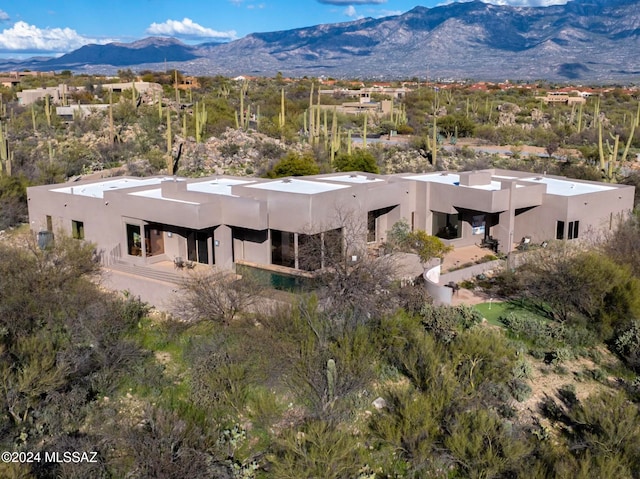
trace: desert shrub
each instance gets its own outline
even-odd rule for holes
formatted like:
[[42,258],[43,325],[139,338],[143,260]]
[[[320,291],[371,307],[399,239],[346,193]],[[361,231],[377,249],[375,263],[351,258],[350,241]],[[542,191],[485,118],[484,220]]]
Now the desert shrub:
[[532,391],[531,387],[524,381],[520,379],[512,379],[509,383],[510,392],[515,399],[520,402],[526,401],[531,395]]
[[373,414],[369,424],[370,430],[374,438],[383,443],[404,451],[405,457],[418,463],[428,460],[432,453],[432,448],[438,439],[440,418],[442,411],[442,403],[433,400],[426,394],[422,394],[412,389],[391,389],[384,394],[385,402],[385,407]]
[[[512,312],[502,316],[498,319],[506,326],[512,338],[524,341],[530,348],[530,354],[535,350],[548,352],[552,351],[567,350],[567,353],[554,356],[554,360],[561,360],[568,355],[572,356],[574,351],[582,353],[584,349],[593,346],[596,342],[596,337],[594,333],[578,325],[571,325],[564,323],[557,323],[540,318],[527,313],[520,312],[516,313]],[[539,353],[538,358],[543,357]]]
[[612,344],[612,350],[624,360],[627,365],[636,371],[640,371],[640,320],[635,320],[626,328],[618,332]]
[[572,407],[576,405],[578,401],[576,394],[576,389],[575,384],[569,383],[571,384],[566,384],[562,386],[558,389],[558,396],[567,407]]
[[478,478],[485,477],[501,477],[512,468],[516,467],[519,461],[528,455],[530,448],[524,440],[518,436],[517,430],[511,426],[498,416],[490,411],[480,409],[464,412],[456,416],[449,427],[450,433],[444,440],[444,444],[455,460],[458,473],[460,477]]
[[446,306],[436,306],[429,304],[421,308],[420,315],[425,329],[429,331],[439,340],[445,343],[449,343],[455,338],[459,331],[466,330],[482,322],[482,316],[477,309],[465,305],[461,305],[452,307]]
[[574,426],[575,434],[575,443],[585,447],[594,455],[612,456],[620,454],[624,463],[628,466],[638,466],[640,458],[640,413],[636,405],[629,402],[624,394],[619,392],[614,393],[605,392],[589,397],[568,412],[569,420]]
[[300,428],[293,428],[285,431],[275,444],[273,453],[270,457],[270,467],[274,477],[285,479],[315,478],[338,479],[352,477],[358,477],[359,471],[365,466],[363,448],[358,437],[351,432],[343,430],[335,424],[320,420],[314,420],[306,423]]

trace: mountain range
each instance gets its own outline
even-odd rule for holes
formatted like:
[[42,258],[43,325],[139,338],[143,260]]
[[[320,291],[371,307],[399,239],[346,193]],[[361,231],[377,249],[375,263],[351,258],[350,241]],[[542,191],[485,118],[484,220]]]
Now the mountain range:
[[126,44],[88,45],[57,58],[0,63],[1,69],[63,70],[88,73],[110,73],[123,68],[159,70],[175,68],[192,75],[257,75],[272,76],[279,72],[286,76],[328,76],[338,78],[394,79],[411,77],[440,79],[531,80],[539,79],[605,82],[640,80],[640,0],[574,0],[566,4],[543,7],[518,7],[493,5],[477,1],[450,4],[431,8],[418,6],[403,14],[376,19],[366,18],[344,23],[327,24],[278,32],[254,33],[233,42],[187,45],[173,38],[149,38]]

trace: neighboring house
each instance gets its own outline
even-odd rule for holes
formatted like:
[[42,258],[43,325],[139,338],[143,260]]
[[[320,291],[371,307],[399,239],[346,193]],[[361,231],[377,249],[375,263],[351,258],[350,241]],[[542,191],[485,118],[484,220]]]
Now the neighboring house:
[[18,86],[20,83],[20,79],[17,77],[0,77],[0,85],[7,88],[12,88]]
[[33,89],[26,89],[17,93],[18,103],[23,106],[27,106],[32,104],[49,96],[53,104],[61,104],[63,99],[67,96],[70,90],[66,84],[61,84],[56,87],[48,87]]
[[[162,85],[157,83],[147,82],[126,82],[124,83],[105,83],[100,85],[101,88],[106,91],[121,92],[133,89],[134,85],[137,91],[142,94],[147,93],[152,96],[159,94],[162,94]],[[94,89],[98,87],[98,85],[94,85]]]
[[336,88],[332,89],[320,89],[319,91],[321,95],[343,96],[359,98],[361,102],[368,101],[372,94],[377,94],[389,96],[395,99],[403,98],[410,90],[404,87],[397,88],[382,86],[374,86],[372,87],[365,87],[357,89]]
[[404,217],[414,229],[424,229],[456,247],[490,241],[502,252],[510,252],[525,235],[535,243],[550,239],[581,239],[590,230],[610,229],[633,208],[634,187],[592,182],[503,170],[483,170],[478,172],[410,174],[385,176],[360,173],[342,173],[270,180],[227,176],[192,179],[169,177],[132,178],[120,177],[28,188],[29,219],[33,231],[64,231],[73,236],[94,242],[105,264],[116,261],[141,265],[173,260],[177,257],[230,270],[238,262],[297,269],[315,269],[323,266],[321,253],[314,262],[302,257],[305,243],[314,237],[326,244],[341,245],[348,233],[358,232],[361,243],[382,243],[392,225]]
[[91,115],[98,112],[108,110],[109,106],[108,104],[75,104],[77,105],[61,106],[56,107],[56,114],[62,120],[66,122],[70,122],[79,117],[80,118]]
[[546,96],[540,96],[535,98],[546,103],[564,103],[569,105],[576,104],[582,104],[586,103],[586,97],[580,94],[580,92],[574,92],[579,96],[571,96],[568,92],[558,91],[551,92],[547,92]]

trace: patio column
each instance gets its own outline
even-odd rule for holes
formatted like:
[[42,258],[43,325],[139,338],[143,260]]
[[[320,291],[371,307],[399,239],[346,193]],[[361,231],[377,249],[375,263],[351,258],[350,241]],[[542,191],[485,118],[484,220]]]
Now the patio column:
[[503,180],[501,183],[501,190],[509,189],[509,193],[508,210],[505,211],[499,214],[499,223],[497,228],[495,237],[499,242],[499,251],[506,254],[510,253],[513,249],[515,218],[514,198],[516,189],[516,181],[512,180]]

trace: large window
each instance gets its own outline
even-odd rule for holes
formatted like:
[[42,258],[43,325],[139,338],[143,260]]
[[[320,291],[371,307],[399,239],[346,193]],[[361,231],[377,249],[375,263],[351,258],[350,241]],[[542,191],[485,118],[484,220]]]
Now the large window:
[[579,221],[571,221],[573,222],[569,222],[568,229],[568,238],[569,240],[573,239],[577,239],[579,234]]
[[141,229],[139,225],[126,224],[127,244],[127,254],[134,256],[142,256],[142,238],[140,233]]
[[448,240],[461,238],[461,229],[460,214],[450,214],[438,212],[433,212],[433,229],[432,229],[434,236],[444,239],[448,239]]
[[[567,239],[571,240],[572,239],[577,239],[579,236],[579,221],[568,221],[567,235]],[[556,232],[556,239],[565,239],[565,221],[557,221]]]
[[299,269],[310,271],[313,271],[321,268],[323,255],[322,254],[323,247],[322,238],[322,234],[307,235],[305,234],[298,234],[298,265]]
[[79,221],[72,220],[72,237],[75,239],[84,239],[84,226],[83,222]]
[[294,233],[290,232],[275,230],[271,230],[271,244],[272,254],[271,260],[272,264],[277,265],[295,268],[295,256]]
[[147,256],[152,256],[162,254],[164,253],[164,234],[162,230],[159,226],[154,225],[150,225],[145,228],[145,236],[146,252]]

